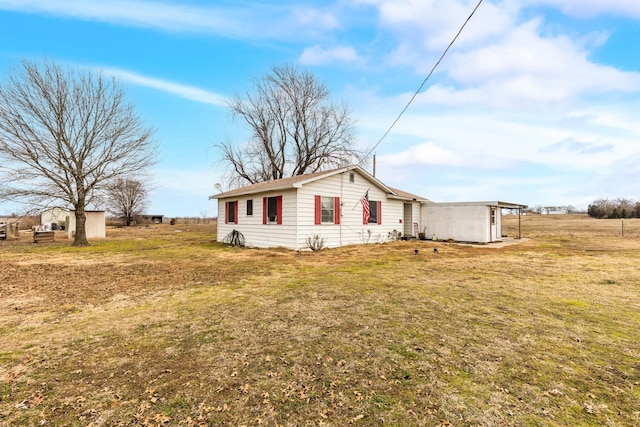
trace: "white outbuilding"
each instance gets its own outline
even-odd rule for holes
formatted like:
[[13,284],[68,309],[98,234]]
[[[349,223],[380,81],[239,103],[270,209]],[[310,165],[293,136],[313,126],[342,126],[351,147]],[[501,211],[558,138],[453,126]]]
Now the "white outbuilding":
[[[72,210],[56,207],[45,210],[41,214],[41,223],[45,228],[52,229],[63,229],[68,238],[74,238],[76,230],[76,223],[75,210]],[[87,239],[102,238],[106,238],[106,222],[105,211],[98,210],[85,211],[86,217],[85,227]]]

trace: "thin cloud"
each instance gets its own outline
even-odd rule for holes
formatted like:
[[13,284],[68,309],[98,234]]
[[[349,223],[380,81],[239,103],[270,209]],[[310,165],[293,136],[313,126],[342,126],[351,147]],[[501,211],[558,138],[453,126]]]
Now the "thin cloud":
[[224,96],[195,87],[159,79],[138,74],[128,71],[115,68],[99,68],[102,72],[113,76],[125,82],[140,86],[147,87],[176,95],[182,98],[222,107],[226,107],[226,99]]
[[233,38],[288,38],[292,36],[303,37],[308,34],[312,35],[321,34],[325,31],[339,27],[339,20],[333,13],[312,8],[282,4],[257,3],[248,8],[241,5],[233,7],[209,6],[202,6],[146,0],[114,0],[107,2],[102,2],[79,0],[0,0],[0,9],[36,14],[45,14],[133,27],[150,28],[173,32],[199,33],[212,34]]
[[594,143],[576,140],[572,138],[568,138],[546,146],[539,149],[539,153],[551,153],[566,152],[581,155],[602,154],[600,153],[611,152],[614,150],[615,146],[611,144],[594,144]]
[[299,62],[305,65],[323,65],[337,62],[352,63],[357,63],[362,61],[355,48],[348,46],[337,47],[329,49],[325,49],[319,46],[313,46],[304,50],[300,57]]

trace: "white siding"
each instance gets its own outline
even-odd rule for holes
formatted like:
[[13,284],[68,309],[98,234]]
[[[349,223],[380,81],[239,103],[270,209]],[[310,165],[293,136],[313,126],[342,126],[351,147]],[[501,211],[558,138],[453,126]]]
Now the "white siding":
[[[235,229],[243,234],[246,246],[259,248],[280,247],[295,249],[293,242],[295,242],[297,221],[296,214],[296,193],[294,189],[285,191],[262,193],[234,198],[220,199],[218,203],[218,222],[217,241],[222,242],[227,235]],[[282,196],[282,224],[269,223],[263,225],[263,197],[275,197]],[[238,200],[238,224],[231,223],[225,224],[225,210],[226,202],[232,202]],[[246,202],[249,198],[253,200],[253,215],[247,217]]]
[[[106,226],[105,211],[85,211],[86,216],[85,229],[87,239],[100,238],[106,238]],[[75,235],[76,227],[75,211],[68,211],[68,222],[66,231],[67,237],[71,238]]]
[[[380,241],[380,235],[385,236],[394,229],[402,232],[403,202],[387,199],[386,193],[366,178],[355,171],[348,171],[306,184],[298,191],[299,209],[299,230],[297,244],[297,249],[306,249],[306,238],[318,234],[324,238],[325,247],[336,247],[353,244],[370,243],[376,243]],[[314,195],[329,197],[340,197],[341,203],[341,213],[340,224],[314,224]],[[363,224],[363,209],[360,200],[368,189],[369,201],[382,201],[381,213],[382,224]],[[350,173],[355,173],[354,182],[350,182]]]
[[[274,247],[283,247],[296,250],[302,250],[307,248],[306,238],[316,235],[323,237],[325,247],[336,247],[353,244],[370,243],[377,243],[394,230],[403,232],[404,201],[387,199],[387,194],[375,184],[355,170],[329,176],[304,184],[298,188],[280,192],[259,193],[251,196],[218,199],[218,232],[217,239],[220,243],[234,228],[243,234],[246,246],[259,248]],[[315,196],[340,198],[340,224],[315,224]],[[263,198],[272,196],[283,195],[283,224],[262,224]],[[382,224],[363,224],[363,210],[360,200],[368,189],[370,201],[382,201],[381,211]],[[238,224],[225,224],[225,202],[238,201]],[[253,199],[253,216],[246,217],[246,199]],[[354,182],[350,182],[350,173],[354,173]]]
[[69,214],[68,210],[56,207],[46,210],[41,213],[41,225],[49,225],[55,223],[59,225],[64,224],[66,220],[66,218]]
[[[450,240],[486,243],[495,240],[495,230],[494,237],[490,239],[489,231],[490,223],[490,207],[486,206],[448,206],[424,205],[422,211],[422,222],[425,228],[425,234],[428,239],[434,235],[441,240]],[[499,208],[496,221],[496,229],[499,230]]]

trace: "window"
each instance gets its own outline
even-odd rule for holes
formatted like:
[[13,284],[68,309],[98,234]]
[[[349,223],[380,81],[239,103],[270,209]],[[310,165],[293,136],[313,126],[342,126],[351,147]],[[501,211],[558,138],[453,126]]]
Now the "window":
[[253,200],[251,199],[246,201],[246,215],[248,216],[252,216],[253,214]]
[[334,223],[334,197],[321,197],[321,223]]
[[495,209],[491,209],[491,224],[494,225],[496,224],[496,211]]
[[316,195],[315,198],[315,207],[314,211],[315,220],[314,222],[316,225],[321,224],[340,224],[340,197],[329,197]]
[[282,196],[275,196],[271,197],[263,197],[263,224],[274,223],[278,224],[282,224]]
[[268,221],[271,222],[276,222],[277,218],[277,197],[269,197],[268,200]]
[[234,223],[237,224],[238,222],[238,201],[234,201],[230,202],[226,202],[225,205],[225,222],[226,224],[230,223]]
[[349,175],[349,179],[350,183],[354,183],[355,181],[355,173],[351,172]]
[[378,212],[377,205],[377,201],[374,201],[370,200],[369,203],[369,210],[370,214],[368,223],[377,223],[378,221],[378,215],[377,210]]
[[375,224],[382,224],[381,218],[382,202],[378,201],[369,200],[369,219],[364,223]]

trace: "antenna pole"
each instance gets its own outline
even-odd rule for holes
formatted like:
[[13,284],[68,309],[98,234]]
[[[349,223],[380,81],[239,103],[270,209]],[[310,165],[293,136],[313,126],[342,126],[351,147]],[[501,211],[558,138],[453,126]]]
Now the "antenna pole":
[[373,157],[373,177],[377,176],[376,175],[376,154],[374,154]]

